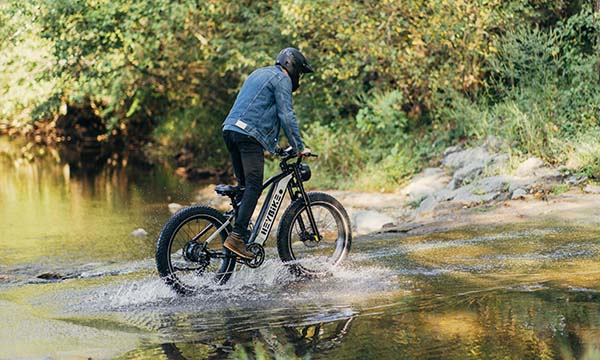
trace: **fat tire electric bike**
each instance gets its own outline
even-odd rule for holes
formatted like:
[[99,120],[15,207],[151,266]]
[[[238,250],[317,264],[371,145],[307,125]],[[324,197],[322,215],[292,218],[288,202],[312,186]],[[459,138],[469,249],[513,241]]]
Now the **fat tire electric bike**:
[[264,244],[267,240],[286,194],[290,196],[291,202],[282,215],[277,232],[277,245],[278,255],[292,274],[301,277],[314,277],[326,274],[343,260],[350,250],[352,239],[349,217],[343,206],[332,196],[319,192],[305,192],[303,183],[311,178],[311,168],[289,149],[279,151],[281,172],[265,181],[262,190],[269,189],[257,219],[246,242],[248,250],[254,254],[253,259],[242,259],[222,246],[232,228],[244,189],[230,185],[219,185],[214,189],[219,195],[230,197],[232,208],[224,213],[207,206],[192,206],[181,209],[171,217],[163,227],[158,239],[156,251],[156,264],[160,277],[179,294],[190,294],[205,288],[207,276],[215,284],[224,284],[231,278],[237,264],[257,269],[264,262],[265,256]]

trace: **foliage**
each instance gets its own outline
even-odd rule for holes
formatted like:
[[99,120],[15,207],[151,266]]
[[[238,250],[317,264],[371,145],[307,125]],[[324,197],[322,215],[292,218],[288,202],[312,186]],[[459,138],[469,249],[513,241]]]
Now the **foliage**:
[[523,154],[538,156],[552,163],[566,163],[573,156],[578,157],[577,168],[589,166],[595,161],[594,150],[584,151],[586,144],[597,144],[600,125],[600,95],[597,70],[598,58],[597,51],[594,47],[595,36],[600,30],[591,9],[586,7],[579,13],[549,29],[543,30],[537,27],[523,26],[508,33],[497,42],[498,53],[488,61],[488,69],[490,73],[486,95],[472,101],[460,94],[453,94],[444,100],[448,105],[438,113],[439,121],[452,128],[451,141],[458,139],[482,139],[489,135],[495,135],[512,141],[513,149]]
[[46,98],[51,97],[54,82],[41,79],[44,73],[49,71],[51,62],[50,49],[52,45],[36,36],[37,27],[28,21],[31,15],[26,7],[19,7],[12,4],[2,2],[0,6],[0,93],[2,97],[0,104],[0,131],[12,132],[17,130],[28,129],[31,118],[30,111],[38,104]]
[[598,22],[586,1],[416,0],[401,1],[305,0],[273,0],[228,2],[185,0],[178,1],[88,0],[11,0],[0,3],[0,85],[4,100],[0,108],[0,131],[13,127],[25,132],[38,128],[51,129],[62,124],[58,120],[72,108],[87,108],[106,133],[98,140],[123,142],[130,148],[144,148],[157,159],[172,159],[181,152],[192,153],[196,167],[225,167],[229,160],[220,135],[220,126],[246,76],[257,67],[270,65],[280,49],[292,45],[301,49],[317,72],[306,76],[294,96],[295,106],[308,145],[323,156],[315,163],[330,186],[392,189],[454,142],[478,141],[491,134],[506,138],[519,153],[537,155],[555,164],[569,161],[593,175],[596,149],[578,150],[572,144],[594,144],[582,134],[597,133],[600,101],[597,80]]

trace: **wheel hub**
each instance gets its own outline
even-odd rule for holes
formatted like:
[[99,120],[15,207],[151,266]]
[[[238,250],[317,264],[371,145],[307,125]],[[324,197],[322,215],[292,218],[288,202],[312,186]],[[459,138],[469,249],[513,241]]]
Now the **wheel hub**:
[[306,231],[301,234],[300,238],[303,243],[306,247],[313,248],[318,246],[320,242],[316,240],[316,236],[313,234]]
[[195,241],[189,241],[183,249],[183,255],[186,260],[192,262],[199,263],[201,268],[206,268],[211,260],[208,255],[204,250],[204,244],[200,244]]

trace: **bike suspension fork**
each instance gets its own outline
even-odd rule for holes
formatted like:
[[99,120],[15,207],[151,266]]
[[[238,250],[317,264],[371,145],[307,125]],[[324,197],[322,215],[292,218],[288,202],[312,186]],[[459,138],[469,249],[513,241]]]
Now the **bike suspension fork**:
[[[311,229],[314,236],[314,241],[318,243],[321,239],[318,229],[311,207],[310,200],[307,193],[305,192],[298,168],[294,168],[295,177],[296,185],[300,192],[300,196],[304,202]],[[306,226],[301,215],[298,219],[300,228],[302,232],[306,232]],[[291,185],[288,185],[288,189],[292,198],[295,199],[296,197],[292,189]]]

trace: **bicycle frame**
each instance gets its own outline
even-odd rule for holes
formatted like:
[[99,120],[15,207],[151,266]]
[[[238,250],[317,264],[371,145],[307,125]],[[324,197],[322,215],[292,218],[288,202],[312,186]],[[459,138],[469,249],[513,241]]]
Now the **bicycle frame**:
[[267,239],[275,219],[280,210],[280,206],[285,195],[285,192],[294,174],[283,172],[270,178],[263,184],[263,192],[270,184],[270,188],[266,196],[265,201],[258,216],[256,224],[253,228],[248,243],[256,243],[263,245]]
[[[298,167],[300,161],[298,160],[295,165],[288,165],[283,160],[280,165],[282,172],[267,179],[263,184],[262,191],[270,187],[257,219],[256,223],[252,230],[247,244],[256,243],[263,245],[266,241],[272,229],[273,223],[279,212],[281,204],[285,196],[286,189],[293,201],[299,198],[303,198],[306,207],[311,229],[315,237],[317,243],[321,238],[313,216],[309,198],[304,189]],[[231,224],[235,216],[234,211],[220,228],[206,240],[206,244],[210,243],[218,234]],[[303,232],[307,229],[301,216],[298,223]],[[299,192],[294,192],[294,188],[298,188]]]

